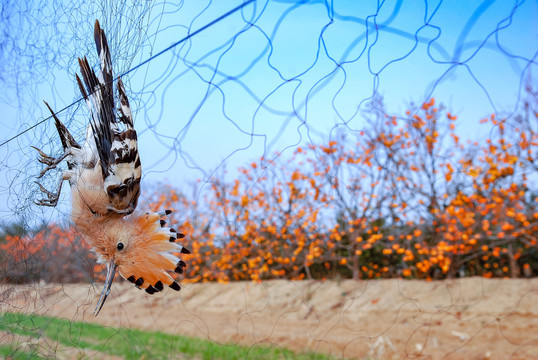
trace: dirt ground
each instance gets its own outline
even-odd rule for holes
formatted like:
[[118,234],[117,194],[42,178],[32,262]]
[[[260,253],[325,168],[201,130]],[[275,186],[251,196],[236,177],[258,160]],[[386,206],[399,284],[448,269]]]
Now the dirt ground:
[[279,346],[298,351],[310,350],[338,357],[365,359],[538,359],[538,279],[496,279],[468,278],[455,280],[427,282],[392,279],[371,281],[269,281],[261,283],[244,282],[225,284],[183,284],[180,294],[170,289],[151,296],[122,281],[114,284],[109,298],[97,319],[92,313],[100,293],[101,285],[74,285],[40,284],[25,286],[0,285],[0,311],[35,313],[112,326],[130,327],[205,338],[220,343],[239,343],[245,345]]

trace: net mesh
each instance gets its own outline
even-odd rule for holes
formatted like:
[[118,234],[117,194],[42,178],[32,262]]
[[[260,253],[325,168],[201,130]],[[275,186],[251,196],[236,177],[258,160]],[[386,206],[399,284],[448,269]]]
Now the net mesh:
[[[535,248],[537,123],[536,78],[536,2],[526,1],[489,1],[461,4],[443,1],[255,1],[251,2],[37,1],[30,4],[11,0],[0,3],[3,29],[0,39],[0,108],[3,112],[0,145],[1,298],[0,353],[48,356],[168,356],[176,349],[179,358],[227,358],[209,350],[187,351],[179,338],[165,338],[169,351],[159,352],[134,328],[206,338],[218,344],[246,344],[239,356],[285,358],[290,354],[270,352],[282,348],[353,358],[447,357],[524,358],[536,356],[536,337],[523,330],[537,322],[532,306],[536,284],[533,279],[488,279],[463,277],[532,277],[538,270]],[[89,317],[103,274],[86,242],[71,227],[68,185],[55,209],[34,204],[43,195],[35,181],[42,169],[32,145],[56,157],[63,150],[43,100],[47,101],[79,142],[83,142],[89,117],[74,80],[82,55],[98,69],[92,30],[97,18],[107,35],[115,73],[125,83],[135,120],[143,172],[141,210],[176,209],[172,222],[188,235],[187,243],[194,251],[183,280],[182,298],[167,293],[151,298],[119,280],[99,319]],[[60,166],[39,180],[46,188],[54,190],[64,167]],[[80,322],[90,320],[106,326],[98,336]],[[122,351],[104,345],[127,338]],[[69,329],[69,340],[56,333],[50,329]]]

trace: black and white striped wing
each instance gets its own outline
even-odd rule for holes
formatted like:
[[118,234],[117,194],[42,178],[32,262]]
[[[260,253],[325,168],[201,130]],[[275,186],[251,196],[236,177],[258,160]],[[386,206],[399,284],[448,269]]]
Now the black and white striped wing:
[[77,81],[81,92],[87,103],[91,116],[90,126],[95,146],[95,152],[101,165],[104,187],[109,199],[109,210],[122,214],[130,214],[136,207],[140,192],[141,166],[137,143],[137,136],[134,126],[130,107],[122,80],[118,79],[117,86],[119,105],[116,111],[113,89],[113,74],[110,54],[107,41],[104,32],[96,20],[94,32],[95,41],[100,60],[101,70],[100,77],[98,78],[86,59],[79,59],[84,85],[77,74]]
[[114,208],[119,210],[125,207],[130,214],[136,207],[140,191],[141,169],[141,163],[138,151],[137,134],[134,128],[131,111],[122,80],[118,78],[117,87],[120,104],[118,111],[118,119],[124,130],[115,133],[110,149],[109,164],[109,175],[105,180],[104,187]]

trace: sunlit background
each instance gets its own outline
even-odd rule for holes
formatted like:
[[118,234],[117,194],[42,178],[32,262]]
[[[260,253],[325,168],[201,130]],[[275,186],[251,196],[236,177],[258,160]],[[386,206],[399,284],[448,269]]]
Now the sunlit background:
[[[93,21],[99,19],[108,36],[117,75],[129,72],[124,77],[134,112],[144,173],[143,185],[164,180],[185,191],[204,192],[204,183],[214,174],[233,173],[240,165],[289,154],[299,145],[327,141],[339,131],[350,133],[360,131],[365,121],[363,110],[374,95],[382,95],[389,114],[402,114],[410,103],[421,103],[433,96],[459,116],[463,134],[470,139],[481,138],[477,125],[480,119],[489,115],[510,116],[518,109],[525,84],[535,81],[538,29],[534,20],[538,14],[536,3],[531,1],[448,2],[444,1],[254,1],[189,39],[191,34],[237,6],[242,2],[185,1],[175,5],[165,2],[139,2],[89,5],[84,2],[43,2],[30,5],[9,1],[2,4],[1,90],[0,155],[2,173],[0,181],[1,219],[10,222],[20,217],[45,218],[67,212],[68,191],[64,192],[62,205],[55,210],[39,208],[31,203],[39,196],[33,180],[40,170],[32,145],[54,154],[62,151],[52,122],[42,101],[46,100],[59,115],[79,140],[83,138],[88,116],[73,79],[78,67],[77,57],[87,56],[94,67],[98,64],[93,43]],[[183,39],[178,45],[132,71],[128,71],[162,50]],[[42,122],[22,135],[14,137],[38,122]]]
[[[347,358],[536,358],[537,296],[538,276],[538,84],[536,80],[538,47],[538,2],[529,0],[465,1],[420,0],[234,1],[129,1],[3,0],[0,11],[0,357],[64,357],[308,359]],[[116,75],[122,77],[133,110],[143,171],[142,190],[137,211],[175,209],[165,217],[168,225],[187,235],[179,241],[193,253],[180,255],[182,274],[172,274],[182,288],[150,295],[117,276],[100,316],[92,316],[106,274],[91,249],[92,239],[84,238],[70,220],[70,187],[65,184],[57,207],[38,207],[34,202],[44,196],[35,181],[54,191],[65,164],[37,179],[43,168],[33,147],[57,157],[63,151],[45,100],[78,141],[83,143],[89,116],[75,81],[81,56],[99,71],[92,29],[97,18],[107,36]]]

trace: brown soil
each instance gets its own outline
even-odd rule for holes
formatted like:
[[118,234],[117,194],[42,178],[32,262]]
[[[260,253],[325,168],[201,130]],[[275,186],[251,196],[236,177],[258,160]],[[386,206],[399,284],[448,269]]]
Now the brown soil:
[[495,279],[470,278],[456,280],[432,282],[399,280],[322,282],[310,281],[269,281],[261,283],[244,282],[225,284],[184,284],[179,294],[170,289],[151,296],[124,282],[115,282],[111,294],[99,316],[95,318],[92,313],[101,290],[100,286],[46,284],[27,286],[0,285],[0,310],[35,313],[118,327],[130,327],[205,338],[220,343],[239,343],[245,345],[279,346],[298,351],[316,351],[337,357],[371,359],[538,359],[538,279]]

